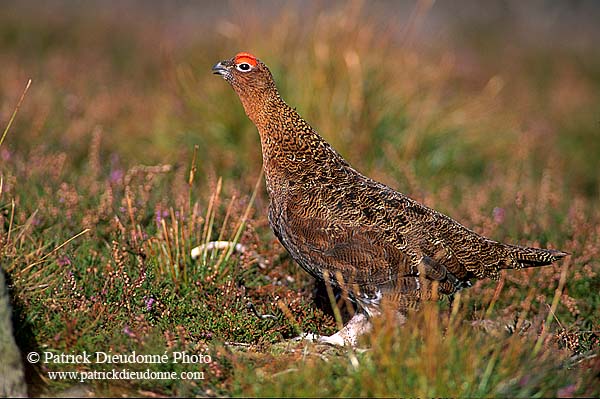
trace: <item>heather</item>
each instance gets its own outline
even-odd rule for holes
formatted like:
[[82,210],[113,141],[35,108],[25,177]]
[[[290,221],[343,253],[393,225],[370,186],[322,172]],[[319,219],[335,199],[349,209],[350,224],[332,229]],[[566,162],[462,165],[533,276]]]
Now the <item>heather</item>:
[[[49,380],[48,370],[103,371],[106,364],[40,364],[27,366],[30,395],[59,394],[76,386],[101,396],[173,396],[599,396],[600,277],[600,176],[600,53],[594,39],[600,36],[593,18],[600,12],[592,3],[519,6],[517,1],[491,7],[488,13],[465,1],[461,12],[437,4],[313,3],[300,11],[297,4],[252,3],[250,12],[239,4],[171,3],[82,4],[65,1],[42,6],[27,2],[5,3],[0,18],[0,131],[4,132],[0,146],[0,263],[10,282],[17,338],[22,351],[85,352],[210,355],[209,363],[126,364],[133,371],[204,371],[204,380],[95,380],[86,382]],[[498,282],[482,280],[453,300],[428,304],[401,328],[381,319],[360,350],[336,348],[291,340],[302,332],[332,334],[347,311],[342,299],[334,312],[327,288],[319,286],[291,260],[269,230],[258,135],[229,86],[209,72],[212,64],[241,50],[251,51],[268,63],[284,97],[357,169],[448,215],[480,233],[505,242],[562,249],[572,255],[554,266],[503,273]],[[240,247],[209,248],[214,240],[240,243]],[[564,17],[548,26],[539,22],[557,11]],[[191,249],[205,243],[198,259],[191,259]],[[13,120],[12,116],[30,78],[31,83]]]

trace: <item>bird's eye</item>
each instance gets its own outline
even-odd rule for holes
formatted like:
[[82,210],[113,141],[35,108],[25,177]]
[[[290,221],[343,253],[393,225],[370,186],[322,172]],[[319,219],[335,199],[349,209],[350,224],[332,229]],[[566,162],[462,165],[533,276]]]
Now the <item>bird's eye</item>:
[[236,67],[239,71],[243,72],[247,72],[251,70],[252,68],[250,64],[243,62],[238,64],[237,63]]

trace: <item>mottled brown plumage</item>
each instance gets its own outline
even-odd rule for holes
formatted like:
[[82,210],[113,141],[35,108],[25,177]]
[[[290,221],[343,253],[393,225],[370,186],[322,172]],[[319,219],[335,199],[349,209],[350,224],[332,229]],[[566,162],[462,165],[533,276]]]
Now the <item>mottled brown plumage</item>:
[[[396,191],[357,172],[291,107],[282,100],[266,65],[249,53],[241,53],[212,67],[214,72],[221,75],[230,83],[240,99],[248,116],[257,127],[260,136],[267,189],[270,199],[269,220],[274,233],[296,262],[317,279],[327,279],[350,294],[363,314],[358,322],[362,325],[369,317],[377,314],[381,301],[386,300],[397,305],[400,312],[417,307],[420,300],[431,297],[430,287],[437,287],[438,293],[450,295],[469,285],[472,279],[498,278],[499,270],[547,265],[567,255],[562,251],[523,247],[496,242],[473,232],[447,216],[425,206]],[[356,337],[345,334],[334,343],[355,342]],[[423,284],[424,281],[436,281],[438,284]]]

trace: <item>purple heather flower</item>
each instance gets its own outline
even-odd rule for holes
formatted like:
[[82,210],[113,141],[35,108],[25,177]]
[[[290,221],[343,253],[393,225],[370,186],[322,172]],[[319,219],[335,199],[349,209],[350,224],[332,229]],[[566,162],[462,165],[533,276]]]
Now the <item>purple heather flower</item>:
[[123,178],[124,174],[123,170],[121,169],[115,169],[111,171],[109,179],[111,183],[117,183]]
[[492,214],[495,222],[498,224],[504,223],[503,222],[505,218],[505,212],[504,208],[496,207],[493,210]]
[[[57,260],[57,264],[62,267],[66,266],[71,265],[71,261],[69,257],[65,255],[60,257]],[[69,273],[70,277],[72,274],[72,273],[70,270]]]
[[170,213],[166,210],[162,210],[158,209],[155,212],[157,225],[158,224],[160,224],[162,220],[166,218],[169,214]]
[[149,311],[151,310],[153,305],[155,301],[155,299],[151,297],[146,297],[144,301],[146,308],[147,311]]
[[123,333],[131,337],[135,336],[135,335],[131,330],[128,325],[125,325],[124,329],[123,327]]
[[562,397],[567,398],[574,397],[577,389],[576,383],[562,388],[558,389],[557,393],[557,397],[561,398]]
[[11,159],[12,155],[12,154],[8,149],[4,148],[0,150],[0,158],[4,161],[8,161]]
[[528,382],[529,384],[531,378],[530,375],[524,375],[519,381],[519,386],[523,387],[528,385]]

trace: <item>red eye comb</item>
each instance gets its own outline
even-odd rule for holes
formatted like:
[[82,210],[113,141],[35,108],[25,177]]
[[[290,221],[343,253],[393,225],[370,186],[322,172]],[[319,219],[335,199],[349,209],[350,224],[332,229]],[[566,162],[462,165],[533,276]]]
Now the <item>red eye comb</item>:
[[237,64],[244,63],[244,62],[249,64],[253,67],[257,65],[257,58],[253,55],[249,53],[245,52],[239,52],[235,57],[235,63]]

